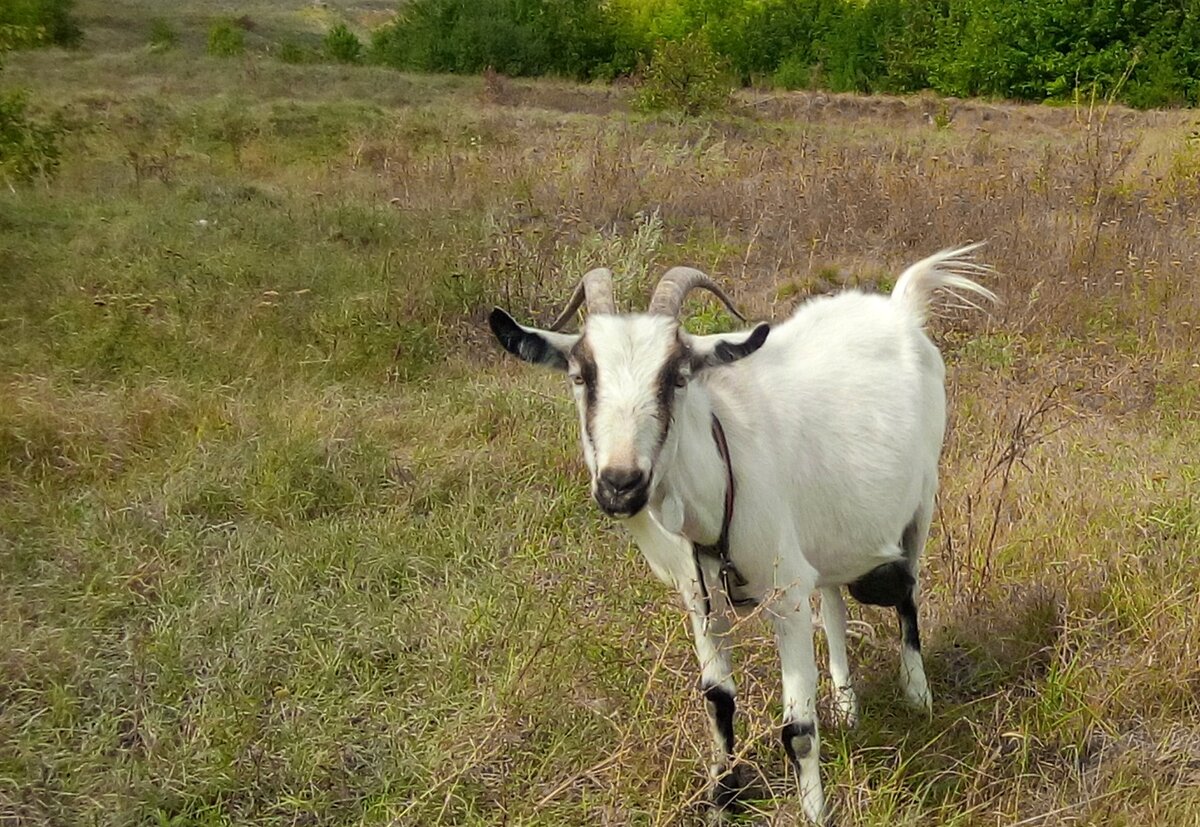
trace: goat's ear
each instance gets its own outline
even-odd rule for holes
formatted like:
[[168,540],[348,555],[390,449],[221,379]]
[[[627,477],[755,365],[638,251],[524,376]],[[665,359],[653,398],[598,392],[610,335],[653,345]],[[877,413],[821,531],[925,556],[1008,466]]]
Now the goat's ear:
[[489,317],[489,325],[500,344],[510,353],[525,361],[563,371],[567,370],[567,355],[580,337],[576,334],[566,334],[525,327],[517,323],[510,315],[500,308],[494,308]]
[[762,323],[747,333],[721,334],[689,337],[689,343],[692,353],[692,362],[693,370],[699,370],[708,367],[732,363],[752,354],[764,345],[770,330],[770,324]]

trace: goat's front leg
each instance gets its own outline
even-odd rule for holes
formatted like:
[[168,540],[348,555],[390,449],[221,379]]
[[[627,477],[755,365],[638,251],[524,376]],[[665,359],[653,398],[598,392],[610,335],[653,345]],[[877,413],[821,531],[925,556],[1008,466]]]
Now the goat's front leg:
[[812,620],[808,589],[788,588],[774,608],[774,622],[782,670],[783,708],[782,742],[797,774],[803,809],[808,819],[817,824],[824,824],[824,797],[819,771],[819,740],[816,711],[817,672],[814,649]]
[[851,681],[847,652],[847,611],[844,599],[838,586],[820,588],[822,617],[828,649],[830,672],[834,688],[833,711],[835,721],[841,726],[854,727],[857,722],[857,700]]
[[[706,590],[698,577],[683,588],[683,597],[691,620],[696,652],[701,671],[700,685],[704,698],[713,740],[713,761],[709,768],[711,784],[710,801],[719,810],[731,809],[746,786],[743,769],[735,764],[734,716],[736,707],[731,655],[728,640],[730,626],[722,595]],[[706,582],[720,582],[710,576]]]

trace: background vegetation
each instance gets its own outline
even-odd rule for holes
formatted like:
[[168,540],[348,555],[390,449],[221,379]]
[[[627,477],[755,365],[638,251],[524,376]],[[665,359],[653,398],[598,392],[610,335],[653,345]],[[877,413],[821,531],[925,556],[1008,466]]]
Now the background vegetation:
[[[602,262],[618,269],[622,301],[636,303],[666,266],[685,262],[709,269],[755,318],[781,318],[806,297],[846,285],[887,287],[904,265],[937,248],[985,237],[1004,304],[990,314],[949,310],[932,325],[948,362],[952,419],[935,530],[927,554],[923,614],[934,714],[912,716],[897,698],[894,617],[856,606],[851,656],[865,710],[858,730],[823,729],[824,780],[845,825],[1194,825],[1200,808],[1200,417],[1200,147],[1190,113],[813,94],[733,94],[725,114],[678,120],[640,114],[634,90],[542,80],[411,75],[371,65],[281,62],[274,45],[288,41],[315,55],[337,22],[364,33],[387,19],[392,0],[322,8],[301,0],[171,5],[145,0],[79,0],[80,46],[8,53],[2,83],[27,89],[28,117],[65,124],[58,174],[0,186],[0,822],[27,825],[674,825],[695,823],[709,740],[686,621],[622,535],[589,505],[571,403],[561,379],[503,358],[485,327],[493,303],[535,322],[551,319],[579,272]],[[747,824],[795,824],[794,792],[777,739],[778,669],[766,624],[751,618],[736,629],[744,754],[770,784]],[[205,53],[214,21],[235,20],[246,52],[233,60]],[[711,304],[696,304],[696,325],[709,331],[730,324]]]
[[412,0],[401,5],[398,20],[376,32],[373,53],[377,60],[402,68],[428,71],[477,73],[488,67],[509,75],[559,74],[577,78],[611,77],[637,71],[660,42],[703,37],[744,83],[842,91],[903,93],[930,89],[947,95],[1070,100],[1075,94],[1117,95],[1137,107],[1194,104],[1200,100],[1200,9],[1195,4],[1146,0],[1126,2],[991,0],[752,0],[489,0],[485,3],[465,3],[460,0]]
[[[340,63],[370,61],[406,70],[474,74],[490,71],[507,76],[555,75],[580,80],[632,77],[649,80],[648,105],[658,96],[674,107],[671,84],[655,84],[665,71],[654,66],[658,54],[676,67],[686,53],[699,90],[691,97],[712,102],[714,86],[738,85],[854,92],[910,93],[925,90],[960,97],[982,96],[1028,100],[1116,99],[1141,108],[1200,104],[1200,5],[1163,0],[1026,2],[1022,0],[533,0],[408,0],[396,6],[376,0],[355,30],[332,15],[322,43],[311,38],[307,48],[285,36],[269,48],[287,62],[310,62],[321,56]],[[39,30],[44,43],[72,46],[80,42],[82,32],[70,14],[74,0],[10,0],[0,10],[0,24]],[[232,14],[211,24],[209,52],[227,56],[243,53],[246,37],[243,21]],[[693,113],[707,108],[692,100],[680,108]]]
[[82,31],[71,13],[75,0],[5,0],[4,4],[0,5],[0,26],[5,26],[39,31],[40,42],[66,46],[75,46],[81,41]]

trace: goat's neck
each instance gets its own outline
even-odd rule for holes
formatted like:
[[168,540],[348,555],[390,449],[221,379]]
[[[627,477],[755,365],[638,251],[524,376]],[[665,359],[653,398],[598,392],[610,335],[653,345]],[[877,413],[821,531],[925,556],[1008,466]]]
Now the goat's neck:
[[677,404],[672,428],[675,445],[674,454],[654,498],[660,506],[675,497],[683,508],[683,533],[695,543],[714,544],[719,537],[724,515],[727,472],[725,461],[721,458],[713,436],[713,400],[707,389],[697,383],[690,388],[685,398]]

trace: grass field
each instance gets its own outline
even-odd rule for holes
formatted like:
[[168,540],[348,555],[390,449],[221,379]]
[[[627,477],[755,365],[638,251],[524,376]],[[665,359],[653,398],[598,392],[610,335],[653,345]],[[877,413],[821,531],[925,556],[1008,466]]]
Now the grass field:
[[[622,535],[589,504],[571,404],[561,380],[502,358],[483,321],[493,303],[545,323],[585,267],[617,267],[624,300],[639,300],[665,266],[690,262],[716,275],[755,318],[782,318],[803,298],[847,283],[886,288],[903,266],[939,248],[982,238],[1004,303],[989,314],[951,312],[933,324],[948,363],[952,416],[922,607],[933,717],[910,714],[895,691],[896,639],[890,614],[855,606],[851,657],[864,714],[857,730],[823,729],[824,781],[845,825],[1200,825],[1200,151],[1196,114],[746,92],[727,117],[684,121],[631,114],[627,91],[544,82],[408,76],[376,68],[282,64],[264,52],[277,37],[318,37],[329,17],[365,26],[389,4],[190,4],[187,12],[142,0],[80,0],[84,47],[10,55],[0,82],[29,88],[39,111],[61,113],[72,127],[58,178],[0,193],[0,825],[669,825],[695,822],[709,746],[686,620]],[[777,738],[779,669],[763,622],[737,629],[740,736],[774,791],[743,823],[791,824],[798,816]],[[209,16],[246,14],[253,24],[247,57],[221,60],[202,54]],[[178,49],[148,50],[151,17],[163,17],[183,35]],[[699,303],[695,324],[715,329],[729,320]]]

